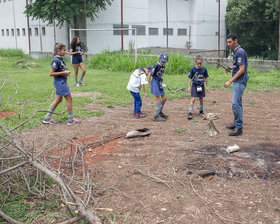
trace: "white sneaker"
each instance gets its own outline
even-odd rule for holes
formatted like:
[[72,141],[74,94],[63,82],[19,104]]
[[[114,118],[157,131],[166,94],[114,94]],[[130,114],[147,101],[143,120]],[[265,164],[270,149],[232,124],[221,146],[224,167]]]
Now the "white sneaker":
[[82,82],[79,82],[80,86],[84,86],[86,85]]
[[78,82],[76,85],[75,83],[76,87],[78,87],[80,86]]

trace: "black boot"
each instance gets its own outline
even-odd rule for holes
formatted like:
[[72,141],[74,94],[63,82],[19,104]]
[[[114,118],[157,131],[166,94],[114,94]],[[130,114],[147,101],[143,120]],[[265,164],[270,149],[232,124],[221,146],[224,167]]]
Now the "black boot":
[[232,129],[231,130],[235,128],[235,125],[233,124],[230,124],[226,125],[227,130],[228,129]]
[[243,129],[241,128],[235,128],[227,134],[229,134],[229,136],[236,136],[244,134],[243,133]]

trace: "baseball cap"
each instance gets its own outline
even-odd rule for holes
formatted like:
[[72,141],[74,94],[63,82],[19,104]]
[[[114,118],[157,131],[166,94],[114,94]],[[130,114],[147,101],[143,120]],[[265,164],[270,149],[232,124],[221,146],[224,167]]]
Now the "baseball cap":
[[168,61],[168,54],[164,53],[163,52],[160,56],[159,62],[160,61],[167,63]]
[[152,66],[148,65],[144,68],[146,68],[151,71],[152,70]]

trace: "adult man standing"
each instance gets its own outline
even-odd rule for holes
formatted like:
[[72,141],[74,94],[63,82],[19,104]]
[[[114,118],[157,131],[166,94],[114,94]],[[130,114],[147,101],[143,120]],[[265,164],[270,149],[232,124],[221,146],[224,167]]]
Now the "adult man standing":
[[224,87],[227,88],[233,83],[232,90],[232,109],[234,116],[234,120],[233,124],[228,125],[225,127],[232,130],[229,133],[230,136],[235,136],[242,135],[243,131],[243,114],[242,99],[243,93],[248,81],[249,77],[247,72],[248,62],[247,55],[245,51],[238,43],[238,39],[236,34],[232,33],[227,36],[227,44],[229,48],[233,50],[233,58],[234,62],[232,67],[227,67],[226,73],[232,69],[232,78],[224,84]]

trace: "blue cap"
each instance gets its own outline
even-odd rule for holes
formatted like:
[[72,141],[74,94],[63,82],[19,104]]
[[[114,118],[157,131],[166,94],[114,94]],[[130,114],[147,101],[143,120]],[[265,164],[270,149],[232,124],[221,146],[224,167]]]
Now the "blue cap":
[[152,70],[152,66],[148,65],[144,68],[146,68],[151,71]]
[[163,52],[160,56],[159,62],[160,61],[167,63],[168,61],[168,54],[164,53]]

